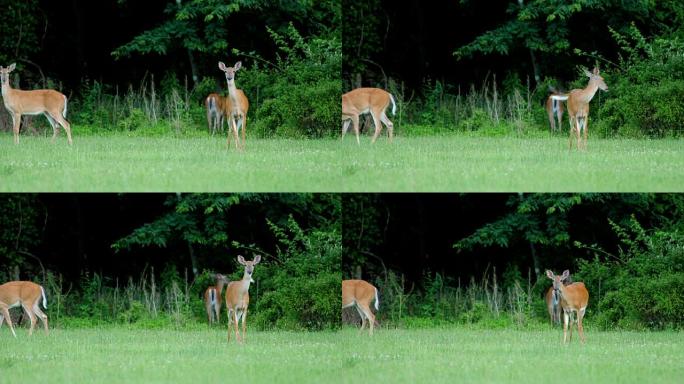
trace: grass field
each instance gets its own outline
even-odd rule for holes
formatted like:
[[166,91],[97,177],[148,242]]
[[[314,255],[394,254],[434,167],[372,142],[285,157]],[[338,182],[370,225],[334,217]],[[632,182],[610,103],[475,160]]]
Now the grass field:
[[246,345],[226,344],[224,329],[195,331],[106,329],[70,330],[53,330],[49,337],[39,332],[30,339],[22,328],[15,340],[4,326],[0,333],[3,347],[0,351],[0,375],[3,383],[72,383],[79,382],[94,383],[243,382],[258,383],[404,383],[443,382],[493,383],[520,382],[549,383],[562,379],[582,383],[676,383],[684,376],[684,334],[672,332],[643,333],[587,331],[588,344],[580,345],[576,341],[564,347],[560,342],[561,331],[470,330],[462,329],[419,330],[379,330],[372,339],[350,328],[339,332],[301,333],[279,332],[249,332]]
[[684,184],[684,140],[590,140],[588,152],[567,151],[567,139],[561,137],[532,139],[467,137],[461,135],[442,137],[397,138],[392,145],[383,137],[374,147],[365,137],[359,147],[351,136],[342,142],[338,139],[316,140],[248,140],[246,151],[226,150],[224,138],[145,138],[118,136],[100,137],[76,137],[73,148],[67,147],[64,138],[54,145],[46,138],[23,136],[20,145],[13,145],[9,135],[2,135],[0,141],[0,191],[117,191],[227,191],[270,192],[309,191],[313,192],[436,191],[524,191],[535,192],[558,191],[566,192],[583,191],[682,191]]

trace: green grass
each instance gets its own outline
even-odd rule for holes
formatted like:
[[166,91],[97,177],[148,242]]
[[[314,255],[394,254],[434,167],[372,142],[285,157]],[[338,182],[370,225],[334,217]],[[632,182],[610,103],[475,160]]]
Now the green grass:
[[249,139],[245,153],[225,149],[225,138],[144,138],[119,135],[104,137],[76,137],[73,148],[67,147],[64,137],[54,145],[46,138],[22,136],[20,145],[14,146],[8,134],[0,137],[0,191],[117,191],[241,191],[256,192],[323,191],[334,192],[357,191],[452,191],[465,192],[478,191],[581,192],[594,191],[682,191],[684,183],[684,140],[610,140],[590,139],[588,152],[567,151],[567,138],[558,137],[521,139],[511,137],[487,138],[458,135],[439,137],[397,138],[392,145],[383,137],[373,147],[365,136],[360,147],[350,135],[342,142],[338,139],[315,140]]
[[350,327],[338,332],[267,332],[249,331],[246,344],[227,343],[225,329],[184,331],[166,330],[133,330],[121,328],[54,330],[47,336],[40,332],[29,338],[25,329],[19,329],[17,340],[12,337],[6,326],[0,330],[3,347],[0,351],[0,373],[3,383],[43,382],[48,383],[166,383],[170,382],[305,383],[409,383],[438,382],[497,383],[516,382],[549,383],[562,379],[583,383],[677,383],[684,377],[684,332],[599,332],[587,328],[587,344],[581,346],[576,339],[569,345],[561,345],[561,330],[522,331],[514,330],[475,330],[460,328],[417,330],[378,330],[372,339]]
[[470,330],[461,329],[419,330],[379,330],[371,339],[352,330],[340,332],[344,335],[340,351],[344,357],[346,367],[360,382],[377,383],[429,383],[433,382],[496,383],[550,383],[559,382],[584,383],[680,383],[684,374],[684,333],[666,332],[641,333],[627,332],[599,332],[586,329],[587,343],[580,346],[576,333],[572,344],[561,345],[562,331]]
[[339,347],[340,336],[332,332],[309,333],[299,332],[248,332],[246,344],[227,343],[225,329],[196,331],[148,330],[129,330],[117,328],[78,330],[53,330],[47,338],[42,331],[29,338],[25,329],[19,329],[17,339],[13,338],[6,326],[0,332],[3,347],[0,350],[0,382],[5,384],[14,383],[243,383],[320,383],[338,379],[348,372],[342,368]]

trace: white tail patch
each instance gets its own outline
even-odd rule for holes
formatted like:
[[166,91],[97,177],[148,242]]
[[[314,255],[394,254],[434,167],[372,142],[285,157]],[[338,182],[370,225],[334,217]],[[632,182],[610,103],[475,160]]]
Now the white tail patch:
[[392,94],[390,92],[389,96],[393,106],[392,110],[392,114],[395,115],[396,113],[396,105],[395,100]]
[[216,303],[216,291],[215,289],[211,289],[209,293],[210,299],[210,303],[213,305],[217,304]]
[[552,95],[550,96],[552,100],[563,101],[567,101],[569,97],[568,95]]
[[375,288],[375,307],[376,311],[379,311],[379,298],[377,288]]
[[68,101],[66,96],[64,94],[64,105],[63,116],[66,120],[68,105]]
[[41,286],[40,285],[41,290],[43,307],[46,309],[47,309],[47,304],[46,295],[43,287]]

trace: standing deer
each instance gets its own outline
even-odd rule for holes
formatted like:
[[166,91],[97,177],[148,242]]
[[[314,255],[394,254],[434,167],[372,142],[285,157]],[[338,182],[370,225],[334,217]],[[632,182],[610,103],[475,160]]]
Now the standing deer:
[[559,100],[552,98],[552,96],[557,95],[561,95],[563,94],[556,89],[557,88],[549,87],[550,95],[546,101],[546,109],[548,117],[552,132],[555,131],[562,132],[562,121],[564,110],[563,103]]
[[342,137],[343,139],[349,127],[352,122],[357,141],[360,145],[359,132],[359,115],[370,112],[376,129],[371,143],[375,143],[382,130],[381,122],[387,126],[390,143],[393,139],[393,124],[386,115],[386,110],[390,103],[392,104],[392,114],[396,114],[396,105],[394,97],[388,92],[384,90],[376,88],[358,88],[342,95]]
[[363,280],[342,280],[342,309],[354,306],[358,312],[362,321],[362,325],[360,331],[364,329],[367,319],[369,324],[369,335],[373,335],[375,321],[375,317],[370,307],[371,301],[375,299],[375,310],[379,311],[379,300],[377,288]]
[[224,285],[229,283],[227,277],[221,274],[215,274],[216,284],[207,288],[204,294],[205,308],[207,313],[209,325],[214,322],[220,323],[221,297]]
[[[231,329],[230,331],[231,323],[234,325],[234,330],[238,343],[242,343],[246,336],[246,323],[247,311],[249,303],[249,287],[251,282],[253,282],[252,275],[254,270],[254,266],[259,263],[261,259],[261,255],[256,255],[253,261],[246,261],[240,254],[237,258],[238,262],[245,267],[244,274],[242,280],[230,282],[227,287],[225,297],[227,313],[229,321],[228,328],[228,340],[230,343]],[[238,330],[238,321],[242,320],[242,339]]]
[[41,297],[43,307],[47,309],[47,302],[45,292],[42,286],[29,281],[13,281],[0,285],[0,328],[5,318],[15,338],[16,335],[8,309],[14,307],[21,306],[29,317],[31,324],[28,336],[32,335],[36,322],[36,316],[40,319],[43,324],[46,334],[49,334],[48,327],[48,317],[40,310]]
[[230,105],[229,99],[216,93],[212,93],[205,99],[205,106],[207,113],[207,119],[209,132],[213,136],[216,132],[218,127],[222,133],[223,131],[224,118],[227,110],[226,107]]
[[584,74],[590,78],[588,85],[585,89],[575,89],[564,95],[552,95],[551,98],[555,100],[563,101],[567,100],[570,125],[569,150],[572,149],[573,135],[576,137],[577,149],[582,149],[582,141],[585,151],[587,146],[589,108],[590,102],[598,90],[609,91],[602,76],[600,76],[598,68],[594,68],[593,73],[584,69]]
[[0,66],[0,77],[2,88],[2,95],[6,109],[7,109],[12,117],[13,123],[14,142],[18,145],[21,120],[22,115],[33,115],[44,114],[48,120],[53,130],[52,141],[54,141],[58,133],[58,124],[62,126],[67,133],[68,143],[72,144],[70,124],[66,119],[67,109],[67,97],[63,94],[57,91],[49,89],[45,90],[35,90],[27,91],[11,88],[9,80],[9,74],[16,68],[16,64],[12,64],[6,68]]
[[[551,325],[560,325],[560,310],[561,312],[560,298],[558,292],[554,290],[553,285],[546,291],[545,299],[550,318]],[[564,286],[572,283],[572,279],[569,275],[563,282]]]
[[[222,62],[218,62],[219,69],[225,73],[229,94],[226,105],[226,114],[229,119],[228,121],[229,129],[232,129],[233,134],[236,141],[236,149],[240,149],[238,133],[241,128],[242,132],[242,149],[245,149],[247,115],[249,107],[249,103],[248,99],[242,90],[236,88],[235,81],[235,73],[242,67],[240,60],[232,67],[228,67]],[[228,148],[230,145],[230,134],[229,132],[227,142]]]
[[589,294],[583,282],[579,282],[566,285],[562,284],[569,276],[569,271],[565,270],[561,276],[555,275],[552,271],[548,270],[546,272],[547,277],[553,281],[553,288],[560,299],[560,303],[564,313],[564,343],[567,343],[572,337],[572,324],[570,324],[570,334],[568,340],[568,326],[574,311],[577,315],[577,326],[581,341],[584,343],[585,339],[583,329],[583,319],[588,304]]

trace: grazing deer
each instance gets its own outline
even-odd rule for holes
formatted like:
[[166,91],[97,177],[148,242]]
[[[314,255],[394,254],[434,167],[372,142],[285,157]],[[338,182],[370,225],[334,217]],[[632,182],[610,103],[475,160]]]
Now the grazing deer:
[[213,136],[216,132],[218,127],[222,133],[223,132],[224,118],[226,114],[226,106],[230,106],[229,99],[216,93],[212,93],[205,99],[205,106],[207,113],[207,119],[209,132]]
[[552,95],[551,98],[555,100],[563,101],[567,100],[570,126],[569,149],[572,149],[573,135],[576,137],[577,149],[582,149],[582,141],[585,151],[587,144],[589,108],[589,104],[596,93],[598,89],[608,92],[608,88],[602,76],[600,76],[598,68],[594,68],[593,73],[584,69],[584,74],[590,78],[588,85],[585,89],[575,89],[564,95]]
[[588,304],[589,294],[583,282],[579,282],[566,285],[562,284],[569,276],[569,271],[565,270],[561,276],[555,275],[552,271],[548,270],[546,272],[547,277],[553,281],[553,288],[560,299],[560,304],[563,309],[564,315],[564,343],[568,342],[572,337],[572,324],[570,324],[570,334],[568,340],[568,326],[574,311],[577,315],[577,326],[581,341],[584,343],[585,339],[583,329],[583,319]]
[[[230,327],[233,322],[236,338],[239,343],[243,342],[246,336],[246,323],[247,311],[249,303],[249,287],[251,282],[253,282],[252,275],[254,270],[254,266],[259,263],[261,259],[261,255],[256,255],[253,261],[246,261],[240,254],[237,258],[238,262],[245,267],[244,274],[242,280],[230,282],[227,286],[225,297],[227,313],[229,321],[228,330],[228,341],[230,342],[231,331]],[[242,320],[242,339],[238,330],[238,321]]]
[[14,140],[15,144],[19,144],[19,133],[22,115],[33,115],[44,114],[48,120],[53,130],[52,141],[54,141],[58,133],[58,124],[62,126],[67,133],[68,143],[72,144],[70,124],[66,119],[67,109],[67,97],[63,94],[57,91],[49,89],[45,90],[35,90],[27,91],[11,88],[9,80],[9,74],[16,68],[16,64],[12,64],[6,68],[0,66],[0,78],[2,86],[2,95],[6,109],[7,109],[12,117],[13,125]]
[[[247,115],[249,107],[249,103],[248,99],[242,90],[236,88],[235,81],[235,73],[242,67],[240,60],[232,67],[228,67],[222,62],[218,62],[219,69],[225,73],[229,94],[226,105],[226,114],[229,119],[228,121],[229,129],[232,129],[233,134],[236,141],[236,148],[240,148],[238,133],[241,128],[242,132],[242,150],[245,146]],[[229,132],[227,142],[228,148],[230,145],[230,134]]]
[[375,299],[375,310],[379,311],[379,300],[377,288],[363,280],[342,280],[342,309],[353,306],[357,309],[362,321],[361,332],[366,324],[367,319],[369,323],[369,335],[373,336],[375,321],[375,317],[370,307],[371,301]]
[[46,334],[49,334],[48,327],[48,317],[40,310],[41,297],[43,307],[47,309],[47,302],[45,292],[42,286],[29,281],[13,281],[0,285],[0,327],[5,317],[14,337],[16,337],[16,335],[8,309],[14,307],[21,306],[29,317],[31,324],[28,336],[32,335],[36,322],[36,316],[40,319],[43,324]]
[[224,285],[229,283],[227,277],[221,274],[215,274],[216,281],[216,285],[208,287],[205,291],[204,295],[205,307],[207,313],[209,325],[214,322],[220,323],[221,297]]
[[564,109],[563,105],[561,101],[553,98],[550,96],[563,94],[553,87],[549,87],[550,95],[546,101],[546,109],[550,125],[552,131],[562,131],[562,118],[564,113]]
[[388,92],[384,90],[376,88],[358,88],[342,95],[342,140],[352,122],[357,141],[360,145],[359,132],[359,115],[370,112],[376,129],[371,143],[375,143],[382,130],[381,122],[387,126],[390,143],[393,138],[393,124],[386,115],[386,110],[390,103],[392,104],[392,114],[396,114],[396,105],[394,97]]

